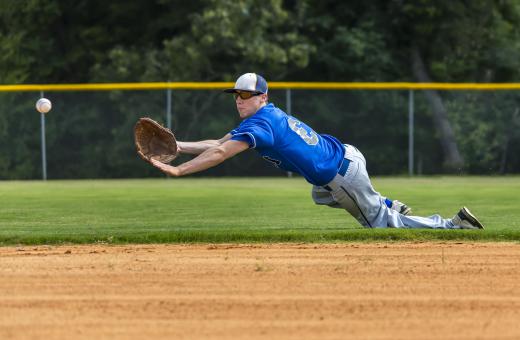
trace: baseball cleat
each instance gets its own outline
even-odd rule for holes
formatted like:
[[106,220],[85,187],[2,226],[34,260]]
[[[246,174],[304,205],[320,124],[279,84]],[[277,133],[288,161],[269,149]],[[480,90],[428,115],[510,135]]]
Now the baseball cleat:
[[455,225],[461,227],[461,229],[484,229],[484,227],[480,221],[470,212],[468,208],[464,207],[453,217],[452,222]]
[[412,209],[410,207],[403,203],[397,200],[393,200],[392,203],[391,209],[396,211],[403,215],[407,215],[411,213],[412,211]]

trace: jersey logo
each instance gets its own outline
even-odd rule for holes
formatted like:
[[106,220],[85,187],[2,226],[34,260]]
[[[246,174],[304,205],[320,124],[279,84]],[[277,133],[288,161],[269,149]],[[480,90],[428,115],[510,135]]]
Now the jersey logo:
[[289,117],[288,120],[289,127],[295,132],[303,139],[305,143],[312,146],[318,144],[319,140],[317,135],[313,130],[308,127],[306,128],[301,122],[296,119],[292,117]]
[[276,159],[274,159],[268,156],[263,156],[262,158],[267,161],[271,163],[275,166],[278,167],[281,163],[281,161]]

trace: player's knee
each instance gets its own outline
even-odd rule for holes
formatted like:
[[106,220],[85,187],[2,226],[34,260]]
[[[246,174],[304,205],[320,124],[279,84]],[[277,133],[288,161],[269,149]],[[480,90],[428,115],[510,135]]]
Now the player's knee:
[[314,192],[313,190],[312,194],[312,198],[315,204],[318,205],[334,206],[338,204],[328,192]]

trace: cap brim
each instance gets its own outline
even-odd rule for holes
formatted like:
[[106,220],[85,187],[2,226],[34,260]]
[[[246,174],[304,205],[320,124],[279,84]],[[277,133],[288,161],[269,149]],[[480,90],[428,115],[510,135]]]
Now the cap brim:
[[233,88],[231,89],[227,89],[223,90],[223,92],[228,93],[237,93],[237,91],[245,92],[249,92],[257,94],[264,94],[263,92],[259,91],[255,91],[240,89]]

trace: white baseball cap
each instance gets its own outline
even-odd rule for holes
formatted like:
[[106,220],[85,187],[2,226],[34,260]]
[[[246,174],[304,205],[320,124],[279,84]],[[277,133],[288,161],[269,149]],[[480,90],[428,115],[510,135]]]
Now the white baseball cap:
[[224,90],[224,92],[229,93],[234,93],[238,91],[245,91],[264,94],[268,93],[268,86],[266,80],[261,76],[255,73],[245,73],[238,78],[235,84],[234,88]]

